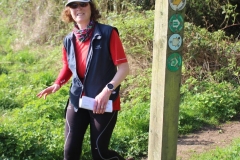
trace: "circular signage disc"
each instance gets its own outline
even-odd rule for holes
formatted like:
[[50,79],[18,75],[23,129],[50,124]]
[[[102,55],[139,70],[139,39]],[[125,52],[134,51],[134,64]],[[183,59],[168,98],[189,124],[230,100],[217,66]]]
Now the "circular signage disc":
[[179,14],[176,14],[172,15],[169,21],[169,27],[172,32],[176,33],[180,32],[183,28],[184,24],[184,20],[182,16]]
[[168,44],[171,50],[177,50],[181,47],[182,43],[182,37],[178,34],[174,34],[169,38],[168,43]]
[[186,0],[169,0],[170,7],[175,11],[179,11],[183,9],[186,5]]
[[182,56],[178,53],[172,53],[172,54],[168,56],[167,61],[167,66],[168,70],[172,71],[173,72],[177,71],[181,68],[182,64]]

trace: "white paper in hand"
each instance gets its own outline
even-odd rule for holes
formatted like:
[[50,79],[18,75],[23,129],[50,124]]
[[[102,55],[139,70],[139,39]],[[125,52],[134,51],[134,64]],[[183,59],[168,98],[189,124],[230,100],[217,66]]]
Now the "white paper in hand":
[[[85,108],[83,109],[93,110],[94,105],[96,101],[94,100],[96,99],[85,96],[82,96],[82,98],[80,98],[79,104],[79,108]],[[107,104],[105,112],[112,112],[113,109],[112,104],[112,100],[109,100]]]

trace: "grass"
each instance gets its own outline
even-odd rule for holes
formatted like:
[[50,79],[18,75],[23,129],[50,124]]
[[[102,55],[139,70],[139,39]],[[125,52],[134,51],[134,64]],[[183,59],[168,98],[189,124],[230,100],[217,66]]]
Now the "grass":
[[218,147],[215,149],[204,153],[198,154],[193,155],[190,159],[191,160],[240,160],[240,138],[236,139],[228,146],[223,148]]

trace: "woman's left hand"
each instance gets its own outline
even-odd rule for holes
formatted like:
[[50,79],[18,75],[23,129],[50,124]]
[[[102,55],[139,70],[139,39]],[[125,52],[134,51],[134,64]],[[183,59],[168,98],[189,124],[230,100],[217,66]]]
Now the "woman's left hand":
[[95,104],[93,109],[93,113],[96,114],[101,114],[105,113],[106,107],[107,104],[110,96],[112,92],[105,87],[102,91],[102,92],[98,94],[95,98],[96,103]]

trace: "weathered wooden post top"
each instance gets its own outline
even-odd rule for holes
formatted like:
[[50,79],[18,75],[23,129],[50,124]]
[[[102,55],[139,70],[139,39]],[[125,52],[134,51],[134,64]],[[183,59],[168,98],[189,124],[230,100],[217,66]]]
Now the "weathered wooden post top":
[[184,13],[186,4],[186,0],[156,0],[155,5],[155,15],[153,53],[152,79],[151,92],[151,101],[150,124],[149,135],[148,156],[148,160],[176,160],[177,147],[178,127],[179,108],[180,96],[181,73],[182,63],[182,55],[184,20]]

